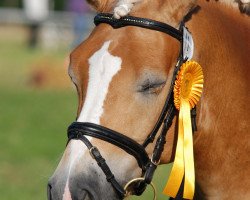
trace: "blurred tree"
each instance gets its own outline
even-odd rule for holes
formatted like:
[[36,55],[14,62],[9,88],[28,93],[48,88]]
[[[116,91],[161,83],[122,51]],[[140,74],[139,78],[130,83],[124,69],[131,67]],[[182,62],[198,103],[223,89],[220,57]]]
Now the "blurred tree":
[[0,7],[22,7],[22,0],[0,0]]
[[65,0],[54,0],[54,9],[57,10],[64,10],[65,8]]

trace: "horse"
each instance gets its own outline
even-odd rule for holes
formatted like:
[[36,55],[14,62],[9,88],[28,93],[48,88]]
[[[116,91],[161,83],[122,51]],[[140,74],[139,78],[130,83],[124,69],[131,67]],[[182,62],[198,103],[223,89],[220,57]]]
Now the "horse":
[[[171,83],[181,47],[181,43],[175,38],[163,32],[135,26],[125,26],[121,28],[114,28],[106,23],[100,23],[92,32],[87,39],[76,48],[70,55],[69,75],[76,86],[78,95],[77,123],[92,123],[91,127],[85,128],[85,132],[91,132],[90,136],[79,136],[79,130],[74,137],[79,139],[70,139],[58,166],[48,183],[48,200],[54,200],[61,199],[66,200],[77,199],[108,200],[123,199],[117,193],[115,187],[106,180],[113,181],[123,187],[129,180],[142,176],[142,170],[137,166],[143,163],[143,158],[135,149],[147,155],[152,155],[156,142],[149,143],[144,152],[132,140],[142,144],[156,124],[171,88]],[[218,1],[188,0],[154,0],[134,1],[130,7],[115,0],[88,0],[89,4],[98,12],[105,13],[114,13],[118,19],[124,15],[150,19],[167,24],[178,30],[182,21],[192,34],[194,42],[193,60],[197,61],[202,67],[205,79],[203,91],[200,101],[196,107],[196,122],[198,129],[193,135],[193,139],[196,189],[194,199],[222,200],[231,199],[238,199],[245,200],[250,199],[250,178],[249,103],[250,23],[249,17],[241,13],[235,6]],[[177,117],[174,117],[173,122],[167,134],[163,152],[160,157],[160,164],[170,163],[174,160],[177,137]],[[133,148],[123,145],[124,141],[131,144]],[[163,125],[155,135],[160,136]],[[119,137],[116,142],[117,132],[121,133]],[[114,174],[115,180],[107,175]],[[98,138],[93,137],[93,129]],[[119,148],[111,143],[118,143]],[[134,184],[130,189],[133,193]]]

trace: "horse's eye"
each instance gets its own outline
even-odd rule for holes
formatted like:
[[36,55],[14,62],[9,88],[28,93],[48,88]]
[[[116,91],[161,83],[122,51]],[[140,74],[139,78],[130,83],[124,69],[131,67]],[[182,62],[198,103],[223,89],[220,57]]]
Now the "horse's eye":
[[148,79],[144,84],[139,87],[138,92],[146,94],[154,94],[158,95],[160,93],[164,86],[166,82],[166,81],[150,82]]

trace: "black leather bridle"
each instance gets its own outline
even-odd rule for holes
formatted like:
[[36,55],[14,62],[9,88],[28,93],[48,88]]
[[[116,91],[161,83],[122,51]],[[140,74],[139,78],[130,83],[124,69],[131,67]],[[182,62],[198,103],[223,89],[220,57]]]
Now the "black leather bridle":
[[[126,196],[126,192],[123,187],[119,184],[99,151],[97,147],[93,146],[86,136],[89,136],[103,140],[117,146],[133,156],[137,161],[139,166],[142,170],[143,181],[138,182],[133,185],[133,194],[137,195],[141,195],[144,191],[147,185],[151,183],[153,176],[161,157],[166,141],[166,135],[171,125],[176,112],[173,99],[173,89],[175,80],[180,67],[186,60],[183,56],[182,44],[181,47],[177,63],[173,75],[169,91],[163,109],[152,131],[145,140],[143,144],[140,144],[128,137],[120,133],[97,124],[81,122],[73,122],[68,129],[68,142],[72,139],[81,140],[87,147],[91,155],[96,161],[106,176],[108,182],[110,182],[120,198],[124,198]],[[173,37],[182,43],[183,43],[183,34],[182,30],[185,24],[181,22],[179,30],[167,24],[148,19],[129,16],[124,17],[120,19],[115,19],[112,14],[104,13],[100,13],[94,18],[94,22],[97,26],[102,23],[110,24],[115,29],[127,26],[135,26],[163,32]],[[151,159],[145,150],[149,143],[152,143],[155,139],[155,138],[161,126],[162,127],[161,131],[157,139]],[[192,124],[194,129],[196,129],[195,122],[195,110],[192,110]]]

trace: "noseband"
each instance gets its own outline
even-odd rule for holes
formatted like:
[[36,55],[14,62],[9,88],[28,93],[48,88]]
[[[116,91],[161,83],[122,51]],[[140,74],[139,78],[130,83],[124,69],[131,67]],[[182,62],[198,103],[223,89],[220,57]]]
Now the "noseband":
[[[170,35],[182,43],[181,48],[176,66],[174,70],[173,76],[168,94],[161,113],[153,129],[145,140],[143,144],[138,143],[125,135],[97,124],[82,122],[73,122],[68,129],[68,142],[72,139],[81,140],[87,147],[91,155],[96,161],[106,176],[108,182],[110,182],[120,198],[124,198],[127,194],[127,191],[118,183],[106,162],[105,161],[97,147],[93,146],[86,136],[90,136],[110,143],[122,149],[135,158],[139,166],[142,170],[142,180],[133,185],[133,194],[137,195],[141,195],[144,191],[147,185],[151,183],[153,176],[161,157],[166,141],[166,135],[171,125],[176,112],[173,99],[173,89],[175,80],[180,67],[187,58],[184,57],[183,48],[183,29],[187,30],[182,22],[179,30],[167,24],[148,19],[129,16],[124,17],[120,19],[115,19],[112,14],[105,13],[101,13],[94,18],[94,22],[97,26],[102,23],[110,24],[115,29],[127,26],[134,26],[159,31]],[[157,139],[152,156],[150,159],[145,149],[148,145],[154,141],[160,127],[162,127],[161,132]],[[195,130],[195,109],[192,112],[192,125]]]

